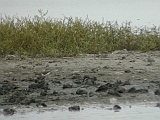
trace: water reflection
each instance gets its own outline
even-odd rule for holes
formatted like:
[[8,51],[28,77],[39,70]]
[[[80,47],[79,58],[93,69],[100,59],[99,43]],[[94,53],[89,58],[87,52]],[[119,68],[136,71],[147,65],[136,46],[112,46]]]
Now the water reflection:
[[45,120],[43,119],[50,120],[81,120],[85,119],[90,120],[109,120],[107,119],[114,120],[144,120],[142,119],[149,120],[158,120],[156,119],[160,117],[159,111],[160,113],[160,109],[159,107],[139,106],[131,106],[133,107],[127,106],[123,106],[121,110],[118,112],[113,111],[115,110],[111,110],[106,107],[103,108],[99,107],[93,107],[85,108],[79,112],[70,112],[66,109],[62,110],[58,110],[54,111],[54,110],[43,112],[31,112],[21,115],[23,114],[16,114],[12,116],[5,116],[1,115],[0,118],[2,120],[40,120]]

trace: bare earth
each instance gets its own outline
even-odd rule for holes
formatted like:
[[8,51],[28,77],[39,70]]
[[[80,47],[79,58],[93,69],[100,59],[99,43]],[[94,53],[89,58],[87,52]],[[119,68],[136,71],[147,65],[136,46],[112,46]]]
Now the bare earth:
[[[95,103],[100,104],[131,104],[153,102],[158,103],[160,102],[160,52],[158,51],[144,53],[140,52],[121,50],[123,51],[115,51],[111,53],[105,53],[93,55],[93,54],[79,56],[79,57],[50,58],[31,58],[11,56],[7,56],[4,58],[0,58],[0,104],[1,112],[6,108],[14,108],[16,109],[21,107],[24,108],[37,107],[37,108],[41,106],[46,108],[52,105],[57,105],[59,106],[67,104],[75,105],[80,104],[86,104],[84,103],[93,104]],[[149,55],[150,57],[148,61]]]

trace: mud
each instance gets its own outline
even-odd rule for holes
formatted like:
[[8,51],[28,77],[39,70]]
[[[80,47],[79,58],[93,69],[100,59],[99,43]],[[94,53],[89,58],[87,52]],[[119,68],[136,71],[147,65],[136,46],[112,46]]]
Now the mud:
[[[102,104],[112,105],[121,104],[130,104],[150,102],[156,102],[159,106],[160,98],[160,56],[160,52],[158,51],[144,53],[140,52],[123,50],[119,51],[115,51],[111,53],[91,54],[83,55],[76,57],[50,58],[33,58],[21,56],[21,57],[9,55],[4,58],[0,58],[0,103],[1,113],[7,113],[15,114],[17,108],[37,108],[41,107],[46,108],[55,105],[59,106],[69,104],[72,106],[88,103],[86,104],[95,104],[93,103]],[[148,60],[148,58],[153,60]]]

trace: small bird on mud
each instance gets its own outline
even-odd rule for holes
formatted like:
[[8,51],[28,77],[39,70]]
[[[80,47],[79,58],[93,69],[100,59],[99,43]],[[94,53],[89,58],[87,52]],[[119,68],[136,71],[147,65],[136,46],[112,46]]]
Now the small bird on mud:
[[40,72],[34,72],[36,76],[37,75],[38,75],[38,79],[42,79],[49,78],[46,76],[50,75],[51,71],[49,70],[44,70]]
[[42,76],[46,76],[50,74],[52,72],[49,70],[43,70],[41,73]]

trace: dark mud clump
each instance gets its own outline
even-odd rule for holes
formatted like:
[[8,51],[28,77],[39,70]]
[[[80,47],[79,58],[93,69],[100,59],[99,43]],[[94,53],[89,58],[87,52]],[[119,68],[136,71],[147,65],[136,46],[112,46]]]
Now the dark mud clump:
[[[16,59],[16,60],[0,58],[0,62],[0,104],[1,108],[5,108],[11,106],[17,106],[21,105],[24,106],[43,107],[47,107],[54,104],[60,105],[65,104],[71,104],[73,105],[79,103],[91,103],[95,102],[98,103],[113,104],[125,103],[129,101],[130,103],[137,102],[144,102],[144,98],[147,101],[160,101],[160,92],[159,88],[160,84],[159,80],[160,78],[160,57],[158,52],[142,53],[123,50],[124,51],[117,51],[103,55],[97,56],[87,55],[74,58],[70,57],[66,58],[41,58],[37,59],[33,58],[27,58],[22,60]],[[152,65],[148,66],[147,60],[148,56],[154,57],[155,61]],[[80,109],[77,107],[72,107],[69,109]],[[7,109],[7,111],[12,113],[12,110]],[[46,75],[44,71],[49,71]],[[121,58],[125,55],[125,59]],[[112,101],[114,97],[116,101]]]

